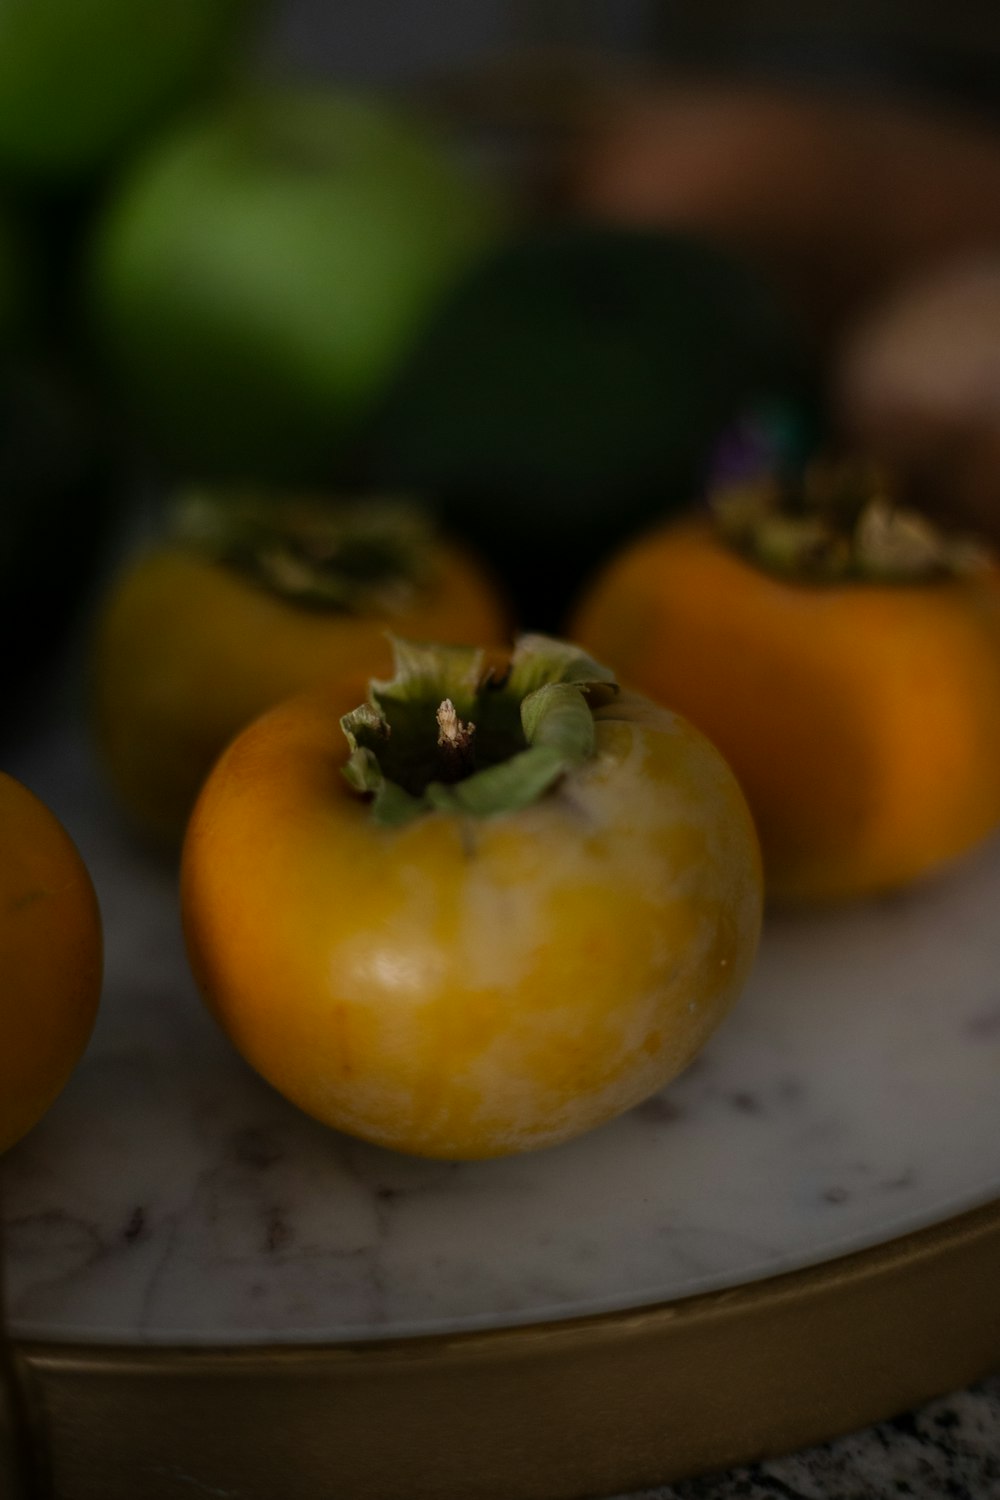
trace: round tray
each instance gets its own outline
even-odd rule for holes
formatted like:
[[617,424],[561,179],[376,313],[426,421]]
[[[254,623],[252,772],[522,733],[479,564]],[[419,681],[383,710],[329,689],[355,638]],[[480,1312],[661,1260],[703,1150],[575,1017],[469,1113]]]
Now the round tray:
[[91,866],[105,915],[108,972],[100,1022],[85,1060],[50,1116],[5,1158],[3,1213],[16,1427],[62,1500],[211,1493],[309,1500],[337,1492],[363,1497],[554,1497],[613,1492],[788,1449],[859,1425],[976,1377],[1000,1358],[1000,1293],[994,1277],[1000,1227],[1000,1001],[996,991],[1000,843],[985,849],[940,881],[891,900],[820,918],[768,922],[758,967],[740,1005],[693,1067],[664,1094],[587,1138],[535,1156],[477,1165],[417,1162],[347,1140],[303,1117],[241,1064],[202,1009],[182,958],[173,873],[141,856],[118,826],[78,725],[38,735],[10,765],[61,814]]
[[63,1500],[176,1500],[193,1492],[252,1500],[318,1500],[335,1492],[360,1500],[397,1500],[400,1494],[445,1500],[548,1500],[613,1493],[773,1455],[858,1427],[982,1375],[1000,1358],[1000,1205],[994,1205],[868,1251],[750,1286],[625,1313],[484,1333],[288,1349],[118,1349],[22,1344],[15,1356],[33,1447],[34,1468]]

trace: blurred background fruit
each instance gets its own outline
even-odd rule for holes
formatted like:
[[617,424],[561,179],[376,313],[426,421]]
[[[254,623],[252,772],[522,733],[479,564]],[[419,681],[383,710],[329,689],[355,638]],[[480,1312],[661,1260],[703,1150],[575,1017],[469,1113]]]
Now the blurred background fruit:
[[552,626],[577,580],[608,548],[644,522],[694,500],[699,493],[712,444],[724,426],[746,407],[803,392],[804,364],[790,318],[779,297],[741,263],[704,240],[586,225],[534,231],[479,262],[454,289],[431,321],[387,399],[372,437],[373,464],[380,483],[419,491],[438,502],[449,525],[473,540],[514,585],[524,620],[532,626]]
[[699,232],[753,259],[759,267],[779,280],[820,342],[900,277],[910,275],[943,257],[1000,240],[1000,154],[995,123],[915,106],[911,101],[856,86],[811,88],[806,81],[715,77],[693,79],[682,76],[657,87],[640,89],[581,144],[569,197],[578,211],[610,222]]
[[500,211],[489,188],[463,176],[442,147],[414,120],[371,98],[334,91],[284,89],[245,93],[159,142],[135,165],[98,229],[89,279],[94,336],[142,429],[169,463],[200,473],[232,478],[314,479],[341,469],[354,432],[449,282],[497,234]]
[[91,0],[80,6],[73,0],[0,0],[0,361],[0,629],[18,648],[5,653],[0,686],[19,703],[42,696],[58,648],[66,645],[106,553],[134,446],[128,431],[108,424],[102,383],[78,337],[81,248],[94,207],[112,174],[147,133],[184,106],[236,61],[243,24],[259,8],[250,0]]
[[955,523],[984,531],[1000,542],[1000,237],[993,253],[940,265],[935,270],[900,284],[858,321],[845,338],[836,360],[833,384],[836,410],[847,435],[893,466],[914,502]]
[[233,736],[273,704],[308,688],[328,687],[333,716],[348,713],[367,697],[369,678],[390,676],[394,662],[388,632],[407,638],[503,646],[513,624],[494,582],[472,556],[437,534],[420,511],[391,502],[337,503],[321,495],[197,492],[178,500],[172,530],[125,563],[101,606],[93,657],[93,711],[104,764],[123,808],[148,841],[176,853],[195,798],[215,759]]
[[26,0],[0,0],[0,176],[36,188],[64,187],[85,180],[126,153],[171,110],[191,98],[232,54],[239,24],[246,19],[254,0]]
[[804,483],[787,487],[764,482],[721,493],[711,517],[652,529],[611,558],[583,597],[570,623],[570,635],[639,690],[681,713],[717,744],[740,781],[759,830],[769,901],[800,905],[867,898],[937,872],[1000,828],[1000,568],[987,555],[956,546],[919,518],[892,504],[875,476],[837,468],[807,472]]

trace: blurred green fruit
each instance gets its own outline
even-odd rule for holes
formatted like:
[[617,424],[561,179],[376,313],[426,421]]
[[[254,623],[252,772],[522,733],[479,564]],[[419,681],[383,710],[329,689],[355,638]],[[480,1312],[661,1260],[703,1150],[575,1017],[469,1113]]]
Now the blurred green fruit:
[[230,45],[238,24],[250,11],[249,0],[0,0],[0,176],[36,183],[64,185],[87,177],[134,144],[135,138],[203,84]]
[[283,90],[244,95],[160,144],[134,171],[100,229],[91,268],[92,319],[97,339],[144,429],[169,461],[210,476],[294,480],[324,477],[404,356],[433,305],[475,255],[495,240],[499,215],[492,194],[462,177],[441,148],[412,121],[371,100],[337,93]]
[[695,498],[716,437],[735,416],[748,407],[798,390],[802,361],[784,309],[743,265],[707,244],[666,234],[599,227],[571,227],[523,238],[476,266],[441,307],[386,401],[371,438],[376,481],[436,496],[451,526],[475,541],[518,593],[527,625],[550,627],[580,579],[608,550],[640,526]]

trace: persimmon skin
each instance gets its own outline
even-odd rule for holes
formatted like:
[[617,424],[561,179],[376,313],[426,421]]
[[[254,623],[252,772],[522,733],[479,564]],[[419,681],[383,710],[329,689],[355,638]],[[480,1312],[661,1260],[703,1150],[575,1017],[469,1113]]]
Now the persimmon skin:
[[810,584],[779,579],[745,561],[713,537],[707,524],[690,522],[645,535],[612,561],[585,593],[567,632],[644,693],[684,714],[718,746],[742,784],[760,833],[768,899],[779,905],[805,905],[870,897],[925,877],[979,844],[1000,824],[1000,572],[929,583]]
[[554,791],[519,812],[480,818],[433,811],[402,828],[380,827],[340,774],[348,749],[328,699],[301,697],[270,711],[236,739],[216,764],[188,825],[182,865],[182,908],[191,966],[212,1011],[245,1059],[296,1105],[327,1124],[396,1150],[445,1159],[481,1159],[557,1144],[616,1115],[657,1090],[685,1066],[736,1001],[756,951],[762,904],[759,850],[745,801],[723,759],[687,723],[633,694],[595,712],[598,752]]
[[93,886],[79,853],[55,815],[21,783],[0,772],[0,1153],[21,1138],[45,1113],[64,1086],[86,1046],[97,1012],[103,968],[101,919]]
[[109,597],[95,640],[93,706],[96,735],[110,779],[131,822],[154,846],[176,853],[197,794],[216,757],[235,734],[277,701],[322,684],[335,685],[343,714],[364,698],[369,678],[391,674],[392,656],[387,631],[417,639],[504,644],[511,628],[506,609],[494,584],[467,553],[448,543],[434,547],[434,586],[416,593],[411,606],[394,615],[360,615],[297,605],[259,586],[235,570],[174,544],[158,547],[128,567]]

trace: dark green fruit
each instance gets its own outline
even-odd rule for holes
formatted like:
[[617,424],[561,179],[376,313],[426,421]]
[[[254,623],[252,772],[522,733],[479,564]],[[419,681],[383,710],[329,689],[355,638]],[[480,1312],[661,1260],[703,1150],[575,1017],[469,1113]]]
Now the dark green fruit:
[[0,176],[36,185],[65,185],[86,179],[135,144],[135,138],[198,88],[217,66],[239,23],[252,8],[248,0],[0,0]]
[[372,435],[372,463],[379,483],[419,490],[436,498],[453,528],[475,541],[518,593],[528,625],[550,626],[581,575],[637,527],[694,498],[719,432],[743,409],[797,390],[801,378],[798,348],[781,306],[742,265],[707,244],[658,233],[588,227],[534,235],[498,252],[472,270],[441,308],[389,397]]

